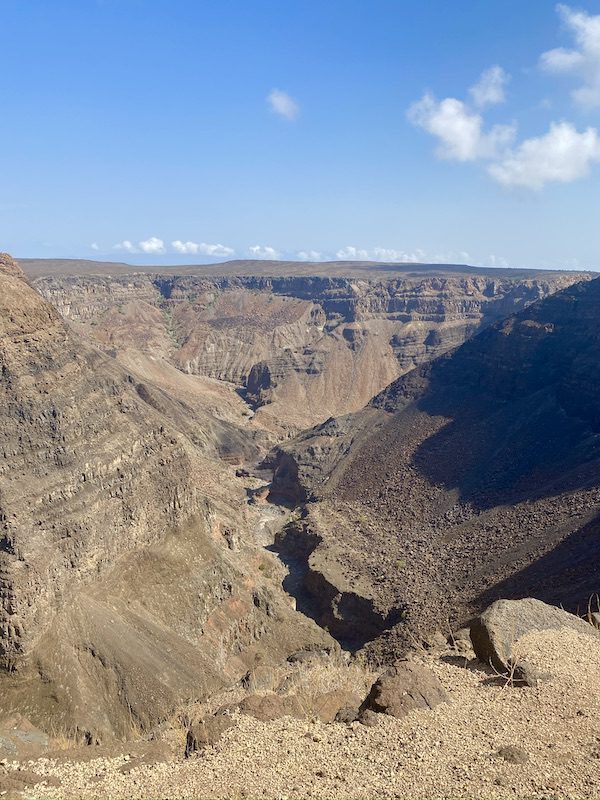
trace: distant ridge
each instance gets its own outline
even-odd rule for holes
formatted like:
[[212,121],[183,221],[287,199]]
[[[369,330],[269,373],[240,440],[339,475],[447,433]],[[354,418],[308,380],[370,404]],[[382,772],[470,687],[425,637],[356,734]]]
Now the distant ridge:
[[21,258],[18,262],[29,277],[100,275],[112,276],[131,273],[160,274],[167,272],[178,275],[235,276],[303,276],[358,277],[366,279],[376,279],[380,277],[431,275],[476,275],[522,278],[538,278],[559,273],[588,275],[597,274],[590,270],[552,270],[529,268],[483,267],[460,264],[375,262],[369,261],[342,261],[304,262],[280,260],[245,260],[241,259],[211,264],[163,265],[134,265],[123,262],[100,261],[81,259],[37,259]]

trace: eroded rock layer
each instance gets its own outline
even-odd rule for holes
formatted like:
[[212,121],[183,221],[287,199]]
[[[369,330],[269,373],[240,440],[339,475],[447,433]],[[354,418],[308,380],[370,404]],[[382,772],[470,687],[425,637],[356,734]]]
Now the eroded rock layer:
[[257,411],[257,420],[264,428],[298,430],[334,416],[358,410],[398,376],[462,343],[478,330],[583,277],[570,273],[539,273],[495,274],[489,270],[477,274],[475,270],[410,265],[403,273],[397,264],[392,274],[368,273],[355,277],[312,275],[213,275],[205,267],[203,275],[167,275],[154,272],[104,275],[44,275],[38,267],[34,285],[69,320],[81,325],[107,349],[118,354],[130,348],[167,360],[182,372],[230,382],[246,390],[246,398]]
[[[246,504],[245,491],[215,450],[213,419],[206,416],[206,431],[198,430],[202,418],[197,407],[193,424],[185,422],[192,410],[181,400],[139,377],[68,330],[60,314],[29,285],[11,258],[0,257],[0,585],[2,600],[0,623],[0,713],[19,711],[47,729],[67,731],[89,741],[151,727],[184,700],[202,696],[238,680],[262,653],[277,660],[306,645],[334,645],[329,636],[293,611],[288,596],[261,572],[262,549],[251,536],[260,519]],[[229,440],[230,457],[242,458],[256,446],[241,426]],[[217,444],[234,428],[228,421]]]

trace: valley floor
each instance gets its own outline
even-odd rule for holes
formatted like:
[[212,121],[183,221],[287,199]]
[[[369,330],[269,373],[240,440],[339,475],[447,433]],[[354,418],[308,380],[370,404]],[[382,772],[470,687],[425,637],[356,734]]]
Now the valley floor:
[[[519,641],[519,655],[553,677],[534,688],[517,688],[503,684],[497,677],[450,651],[435,656],[423,655],[447,690],[450,700],[431,711],[418,711],[401,720],[378,714],[376,725],[307,722],[288,718],[265,724],[243,715],[218,744],[189,759],[135,766],[133,757],[126,754],[72,761],[67,750],[60,759],[42,759],[20,767],[61,782],[56,786],[35,786],[24,797],[68,800],[91,798],[292,798],[510,798],[600,798],[600,642],[566,629],[528,635]],[[19,769],[15,763],[4,768]]]

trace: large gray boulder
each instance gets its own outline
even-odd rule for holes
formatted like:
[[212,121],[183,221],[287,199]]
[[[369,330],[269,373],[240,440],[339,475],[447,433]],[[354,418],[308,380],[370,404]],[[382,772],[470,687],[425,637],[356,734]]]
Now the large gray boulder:
[[561,609],[532,598],[518,600],[499,600],[495,602],[471,624],[470,635],[475,653],[480,660],[505,674],[514,671],[513,648],[521,637],[533,632],[567,628],[582,634],[600,638],[600,633],[591,625],[582,619]]
[[367,711],[387,714],[399,718],[405,716],[413,710],[424,709],[430,709],[447,700],[447,696],[436,675],[427,667],[413,661],[402,661],[378,679],[373,685],[368,695],[361,706],[361,716]]

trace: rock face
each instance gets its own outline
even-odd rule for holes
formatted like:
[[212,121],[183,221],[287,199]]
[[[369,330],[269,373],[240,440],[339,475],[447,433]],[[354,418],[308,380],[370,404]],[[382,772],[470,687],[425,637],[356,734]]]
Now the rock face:
[[373,685],[369,694],[361,706],[360,712],[370,711],[381,713],[400,718],[415,710],[430,709],[443,702],[447,702],[447,696],[438,679],[432,671],[426,667],[413,661],[404,661],[399,663],[376,681]]
[[137,394],[135,384],[98,352],[75,343],[57,312],[12,269],[0,272],[0,388],[2,415],[0,422],[0,474],[3,482],[0,497],[0,548],[2,587],[0,666],[18,670],[21,659],[31,651],[50,622],[60,600],[134,548],[150,544],[167,531],[185,523],[199,508],[200,500],[192,479],[193,471],[187,446]]
[[[420,265],[387,267],[383,272],[360,270],[350,265],[345,276],[277,274],[277,264],[270,274],[220,274],[217,266],[175,276],[153,271],[105,275],[75,274],[59,276],[37,264],[34,285],[69,320],[82,327],[106,349],[119,355],[132,349],[167,361],[183,373],[227,381],[243,388],[261,426],[278,431],[295,430],[362,408],[372,397],[400,375],[462,343],[478,330],[577,280],[575,273],[512,272]],[[335,273],[334,266],[326,265],[321,270]]]
[[515,648],[520,638],[527,634],[540,631],[566,628],[582,634],[594,637],[600,640],[600,635],[591,625],[580,618],[535,599],[530,598],[516,601],[500,600],[494,603],[472,623],[470,631],[471,639],[475,653],[481,661],[492,666],[502,673],[508,672],[515,664]]
[[600,386],[600,279],[570,287],[483,331],[456,350],[397,379],[362,412],[329,421],[300,436],[276,456],[273,490],[306,505],[301,535],[295,542],[296,552],[302,553],[302,538],[315,544],[304,564],[303,592],[318,582],[317,571],[339,591],[331,591],[331,615],[340,611],[334,600],[348,586],[360,586],[360,593],[383,618],[394,609],[406,609],[402,621],[380,647],[401,647],[404,634],[417,635],[465,623],[497,598],[532,596],[552,604],[584,609],[598,587],[594,565],[600,557]]
[[[169,394],[73,334],[56,310],[28,285],[13,261],[3,256],[0,265],[0,715],[21,712],[35,724],[50,730],[67,730],[88,742],[152,727],[184,699],[199,698],[240,679],[264,650],[276,661],[303,647],[336,645],[326,633],[292,611],[287,596],[258,570],[252,525],[256,524],[232,469],[215,455],[213,418],[205,416],[206,430],[200,430],[200,410]],[[241,427],[229,443],[239,458],[252,437]]]

